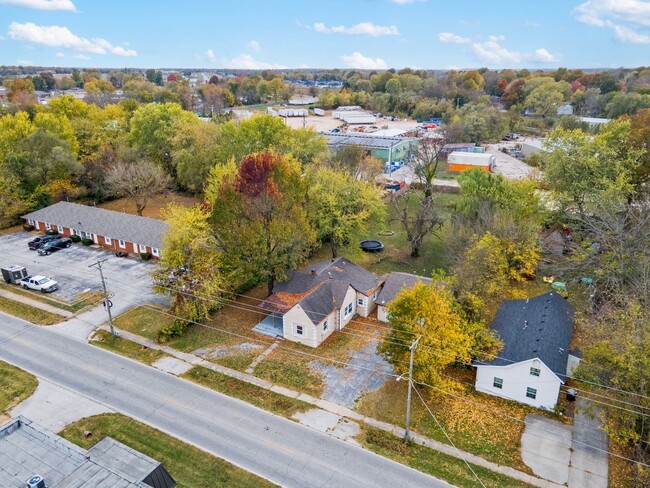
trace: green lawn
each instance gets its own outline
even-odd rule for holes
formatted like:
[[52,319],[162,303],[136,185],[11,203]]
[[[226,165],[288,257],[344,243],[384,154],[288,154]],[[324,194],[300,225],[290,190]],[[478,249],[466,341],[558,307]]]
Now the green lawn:
[[163,309],[153,305],[147,305],[133,308],[115,318],[114,323],[116,328],[120,330],[124,330],[152,340],[157,340],[160,329],[170,324],[174,318],[165,314]]
[[10,299],[4,297],[0,297],[0,311],[4,312],[8,314],[22,319],[38,325],[50,325],[64,321],[65,317],[57,314],[42,310],[38,308]]
[[75,313],[83,309],[94,305],[103,299],[103,294],[99,292],[87,292],[79,295],[79,299],[73,302],[69,302],[57,299],[51,295],[47,295],[37,291],[24,289],[20,287],[2,282],[0,282],[0,287],[5,289],[13,294],[25,296],[29,298],[72,313]]
[[33,394],[38,385],[38,381],[33,375],[0,360],[0,414],[5,412],[16,404],[29,397]]
[[98,330],[95,335],[95,339],[89,342],[92,344],[124,356],[147,364],[151,364],[166,355],[162,351],[151,349],[123,338],[115,338],[108,331],[102,330]]
[[[184,443],[175,438],[120,414],[104,414],[82,419],[68,426],[60,433],[63,437],[85,449],[90,448],[105,436],[109,436],[116,440],[161,462],[176,481],[178,488],[232,487],[252,488],[277,486],[268,481],[209,454],[197,448]],[[85,434],[88,432],[92,433],[90,437]]]
[[[357,438],[363,446],[381,455],[446,481],[456,486],[464,488],[482,488],[481,484],[471,472],[463,460],[441,453],[413,443],[405,444],[402,439],[397,438],[393,434],[369,427],[363,427],[361,432]],[[487,488],[521,488],[531,486],[524,483],[475,465],[470,465]]]
[[184,378],[190,380],[214,390],[239,399],[263,409],[290,418],[295,413],[305,411],[313,407],[313,406],[299,400],[293,399],[248,383],[230,377],[200,366],[196,366],[181,376]]

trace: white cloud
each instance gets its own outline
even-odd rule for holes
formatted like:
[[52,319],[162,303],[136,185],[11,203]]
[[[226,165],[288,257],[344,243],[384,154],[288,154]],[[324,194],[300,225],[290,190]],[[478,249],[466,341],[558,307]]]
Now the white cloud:
[[258,52],[260,51],[261,47],[258,41],[254,40],[251,40],[251,41],[247,43],[247,47],[253,51]]
[[650,43],[650,35],[638,32],[637,28],[644,30],[650,29],[650,2],[643,0],[588,0],[574,9],[574,13],[578,21],[592,26],[609,28],[613,31],[615,38],[620,41],[638,44],[645,44]]
[[615,36],[619,41],[626,42],[637,44],[650,44],[650,35],[641,34],[630,28],[620,25],[613,25],[611,26],[614,30]]
[[385,36],[394,36],[399,35],[399,31],[397,27],[393,25],[388,26],[376,25],[371,22],[363,22],[347,27],[342,25],[329,27],[323,23],[319,22],[313,24],[314,30],[321,33],[336,33],[350,35],[362,35],[374,37]]
[[19,59],[18,61],[17,59],[17,65],[22,66],[30,66],[34,64],[34,62],[29,60],[23,60]]
[[215,63],[217,58],[212,48],[211,48],[207,50],[205,54],[207,59],[210,63]]
[[471,42],[469,38],[465,38],[449,32],[441,32],[438,36],[439,41],[443,43],[463,44],[467,44]]
[[83,54],[77,54],[72,56],[73,58],[83,60],[87,60],[92,59],[88,56]]
[[618,23],[622,22],[644,26],[650,26],[650,3],[646,0],[588,0],[575,8],[574,12],[578,21],[591,25],[603,27],[608,26],[608,22]]
[[559,61],[559,56],[551,53],[545,48],[540,48],[534,51],[532,58],[533,60],[544,63],[550,63]]
[[285,69],[286,66],[264,62],[254,59],[250,54],[241,54],[230,60],[225,60],[224,64],[224,68],[231,69],[245,69],[250,70],[273,69]]
[[534,28],[539,28],[543,25],[539,22],[530,20],[526,20],[524,23],[524,26]]
[[2,35],[0,35],[0,41],[6,40],[4,39],[6,38]]
[[387,65],[383,59],[379,58],[374,59],[370,57],[365,57],[359,52],[354,52],[349,55],[342,55],[341,60],[345,63],[346,67],[358,69],[387,69]]
[[53,10],[76,11],[76,8],[71,0],[0,0],[0,4],[6,4],[29,8],[41,10],[48,10],[53,11]]
[[59,58],[64,58],[65,56],[65,54],[61,52],[58,52],[54,55]]
[[495,67],[513,66],[520,65],[524,62],[543,63],[551,63],[559,61],[560,56],[552,53],[544,48],[538,48],[532,53],[524,53],[517,51],[512,51],[501,45],[501,42],[505,41],[505,36],[489,36],[488,41],[481,43],[473,43],[471,47],[476,57],[481,61]]
[[88,52],[96,54],[113,54],[121,56],[133,57],[137,55],[136,51],[131,49],[127,50],[118,46],[114,46],[109,42],[102,38],[95,38],[89,39],[77,36],[65,27],[57,26],[39,26],[30,22],[22,24],[17,22],[12,22],[9,27],[8,36],[14,40],[20,40],[52,47],[61,47],[83,52]]

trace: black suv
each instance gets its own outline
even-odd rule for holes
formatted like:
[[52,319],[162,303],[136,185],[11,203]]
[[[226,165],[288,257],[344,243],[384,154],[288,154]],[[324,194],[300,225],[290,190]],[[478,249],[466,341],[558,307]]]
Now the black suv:
[[30,250],[36,250],[43,246],[46,243],[58,238],[60,236],[54,235],[43,235],[36,238],[28,242],[28,246]]
[[56,237],[56,238],[42,245],[37,251],[39,255],[48,255],[54,252],[64,248],[68,248],[72,245],[72,240],[67,237]]

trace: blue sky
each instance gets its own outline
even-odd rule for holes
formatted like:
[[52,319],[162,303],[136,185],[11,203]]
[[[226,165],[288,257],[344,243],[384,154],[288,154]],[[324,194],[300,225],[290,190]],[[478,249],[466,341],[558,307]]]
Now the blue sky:
[[0,0],[0,64],[94,67],[217,68],[364,68],[373,69],[410,67],[433,69],[481,67],[498,68],[551,68],[555,67],[588,68],[650,65],[650,0],[449,0],[157,0]]

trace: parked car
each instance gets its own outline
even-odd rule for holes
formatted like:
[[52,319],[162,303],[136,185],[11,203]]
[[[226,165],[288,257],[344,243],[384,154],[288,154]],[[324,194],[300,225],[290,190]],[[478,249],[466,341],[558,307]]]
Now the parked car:
[[44,236],[39,236],[28,242],[28,246],[30,250],[36,250],[43,246],[46,243],[58,238],[58,235],[42,235]]
[[68,248],[72,245],[72,240],[68,237],[60,237],[43,244],[37,251],[39,255],[48,255],[54,252],[64,248]]
[[44,293],[47,292],[52,292],[58,289],[59,287],[58,283],[51,278],[46,277],[41,275],[36,275],[34,276],[28,276],[22,280],[21,280],[20,284],[26,289],[30,289],[40,291]]

